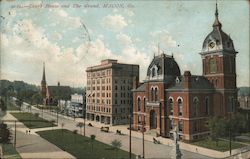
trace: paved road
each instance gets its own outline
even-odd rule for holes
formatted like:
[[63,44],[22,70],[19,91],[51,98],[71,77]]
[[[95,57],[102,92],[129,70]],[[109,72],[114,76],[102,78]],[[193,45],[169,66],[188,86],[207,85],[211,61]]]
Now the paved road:
[[[112,140],[117,139],[121,140],[122,144],[122,149],[128,151],[129,151],[129,136],[125,135],[115,135],[117,134],[111,132],[109,133],[101,132],[99,128],[86,126],[86,135],[89,136],[93,134],[96,135],[96,139],[100,141],[105,143],[110,144]],[[172,147],[166,145],[160,144],[154,144],[153,142],[145,141],[145,157],[148,158],[170,158],[171,156]],[[76,127],[77,121],[75,121],[71,118],[66,118],[59,115],[59,127],[63,122],[64,124],[64,128],[69,129],[67,130],[72,130],[79,129]],[[132,137],[132,153],[136,154],[137,155],[142,155],[142,140],[138,138]],[[210,159],[210,157],[205,156],[198,154],[182,150],[183,158],[184,159]],[[47,119],[48,120],[55,120],[56,122],[56,113],[46,112],[44,110],[43,114],[43,118]],[[41,110],[39,110],[32,108],[32,112],[34,112],[42,114]]]

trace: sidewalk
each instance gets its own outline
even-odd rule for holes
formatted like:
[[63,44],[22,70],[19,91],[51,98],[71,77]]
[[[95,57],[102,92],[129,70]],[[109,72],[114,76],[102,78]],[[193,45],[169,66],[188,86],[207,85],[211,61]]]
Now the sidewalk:
[[[64,151],[60,149],[56,146],[52,144],[35,133],[37,131],[55,129],[59,127],[51,127],[35,129],[31,129],[31,133],[30,134],[26,134],[26,130],[30,130],[28,128],[20,122],[17,122],[17,142],[16,149],[19,153],[22,158],[33,158],[31,159],[40,158],[55,158],[62,159],[60,158],[74,159],[75,157],[65,151]],[[7,112],[6,116],[3,117],[3,120],[15,120],[15,119],[12,115]],[[13,132],[14,130],[14,123],[11,123],[7,122],[7,124],[10,128]]]

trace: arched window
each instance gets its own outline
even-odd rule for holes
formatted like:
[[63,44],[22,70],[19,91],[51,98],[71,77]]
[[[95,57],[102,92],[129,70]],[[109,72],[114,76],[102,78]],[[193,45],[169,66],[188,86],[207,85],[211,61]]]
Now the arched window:
[[210,73],[216,73],[217,71],[216,60],[213,58],[212,57],[209,61],[209,65]]
[[205,100],[205,114],[208,115],[209,115],[209,97],[206,97]]
[[141,111],[141,100],[142,99],[138,98],[138,111]]
[[178,112],[179,116],[182,116],[183,111],[182,110],[183,106],[182,99],[180,97],[178,100],[178,110],[179,114]]
[[233,97],[229,97],[228,100],[228,112],[234,112],[234,98]]
[[155,95],[154,94],[154,90],[155,89],[151,88],[151,100],[154,101],[154,97]]
[[196,96],[193,100],[193,112],[194,116],[198,116],[198,107],[199,101],[197,97]]
[[158,99],[158,91],[156,87],[155,89],[155,101],[159,100]]
[[174,124],[172,119],[170,119],[170,130],[174,129],[173,128],[173,126]]
[[146,98],[144,98],[143,103],[143,107],[144,105],[143,111],[146,112]]
[[169,100],[169,103],[170,115],[173,115],[173,101],[171,97]]
[[152,76],[153,78],[156,74],[156,72],[154,71],[156,71],[154,67],[152,69]]

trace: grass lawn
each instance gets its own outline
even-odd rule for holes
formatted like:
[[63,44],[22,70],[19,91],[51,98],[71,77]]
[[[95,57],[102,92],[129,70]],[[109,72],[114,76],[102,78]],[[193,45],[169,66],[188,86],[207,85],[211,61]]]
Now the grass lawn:
[[[210,139],[203,139],[205,140],[195,141],[197,142],[193,142],[190,144],[196,145],[198,146],[207,148],[219,151],[226,152],[224,151],[229,151],[229,141],[219,140],[218,142],[218,146],[215,141],[211,141]],[[232,149],[235,149],[240,148],[246,146],[238,143],[232,142]]]
[[21,157],[17,151],[15,149],[12,144],[3,144],[3,154],[5,159],[21,159]]
[[[111,146],[98,141],[93,141],[93,151],[92,148],[92,144],[91,139],[78,134],[74,134],[74,133],[68,130],[62,129],[64,130],[58,129],[56,130],[42,131],[38,132],[39,135],[60,148],[68,152],[77,158],[96,159],[104,159],[102,158],[109,159],[114,159],[129,158],[129,153],[123,150],[119,149],[117,152],[117,158],[116,155],[116,150]],[[136,158],[134,154],[132,154],[132,158]]]
[[31,129],[34,128],[39,128],[55,126],[55,124],[53,124],[53,123],[42,118],[38,117],[31,113],[23,112],[19,112],[21,113],[11,113],[11,115],[12,115],[16,118],[26,126]]

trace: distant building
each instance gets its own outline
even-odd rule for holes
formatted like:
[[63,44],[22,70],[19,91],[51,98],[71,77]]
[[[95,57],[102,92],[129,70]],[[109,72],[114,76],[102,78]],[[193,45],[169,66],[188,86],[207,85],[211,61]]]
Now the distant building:
[[238,96],[239,108],[246,110],[250,110],[250,96],[249,95],[247,96]]
[[137,65],[117,63],[117,60],[108,59],[101,61],[100,65],[95,66],[87,68],[86,73],[87,71],[87,78],[86,101],[86,115],[87,119],[107,124],[115,125],[122,124],[127,124],[129,121],[129,115],[131,110],[132,104],[132,94],[131,90],[133,85],[133,79],[138,79],[139,75],[139,66]]
[[69,86],[61,86],[59,81],[57,86],[48,86],[46,81],[45,70],[45,64],[43,64],[43,74],[41,84],[41,92],[43,100],[43,104],[46,105],[56,105],[58,104],[58,100],[62,99],[66,100],[70,100],[71,90]]
[[85,116],[85,112],[84,111],[86,107],[85,100],[86,100],[84,96],[85,95],[78,94],[75,94],[71,95],[71,102],[69,111],[72,116],[79,117],[83,117]]
[[233,42],[229,35],[228,35],[221,30],[222,26],[218,18],[218,10],[216,4],[215,20],[213,26],[213,30],[208,34],[203,43],[202,50],[200,53],[202,60],[203,75],[192,75],[190,71],[185,71],[182,76],[178,65],[173,56],[170,56],[163,53],[154,57],[149,66],[147,72],[146,80],[135,89],[133,89],[133,109],[133,128],[140,131],[144,127],[147,131],[149,130],[157,132],[160,136],[167,137],[171,137],[173,134],[173,130],[177,125],[179,138],[188,141],[206,137],[210,133],[207,126],[209,117],[216,116],[227,117],[231,113],[236,112],[237,100],[236,73],[236,61],[235,61],[237,52],[235,51]]

